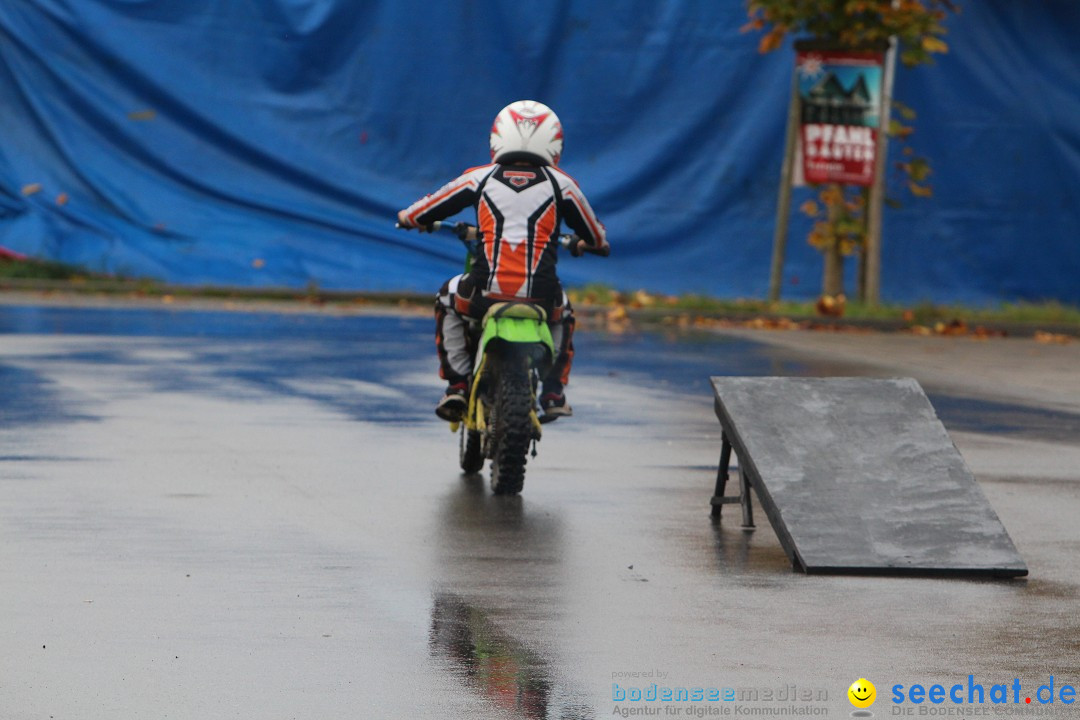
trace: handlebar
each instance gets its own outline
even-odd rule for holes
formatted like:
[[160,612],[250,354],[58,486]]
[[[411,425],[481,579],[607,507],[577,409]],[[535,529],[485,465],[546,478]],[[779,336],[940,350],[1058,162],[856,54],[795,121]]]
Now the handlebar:
[[[482,235],[476,227],[463,222],[452,223],[444,221],[437,221],[423,226],[423,230],[427,232],[450,232],[454,234],[463,242],[471,247],[471,243],[481,239]],[[562,234],[558,236],[558,244],[573,254],[573,248],[579,240],[585,240],[574,234]],[[609,248],[596,248],[586,241],[581,244],[581,251],[605,257],[611,253]],[[413,228],[405,227],[399,223],[395,223],[395,228],[408,230]]]
[[[451,223],[443,221],[436,221],[429,224],[421,226],[417,228],[425,232],[433,233],[439,231],[453,232],[460,240],[465,241],[477,240],[480,237],[476,227],[463,222]],[[394,226],[398,229],[410,230],[414,228],[405,226],[399,222],[396,222]]]

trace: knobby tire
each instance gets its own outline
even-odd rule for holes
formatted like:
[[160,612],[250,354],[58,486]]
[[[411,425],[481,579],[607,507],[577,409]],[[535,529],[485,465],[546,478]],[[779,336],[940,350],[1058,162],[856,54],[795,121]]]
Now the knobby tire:
[[460,439],[459,460],[462,471],[468,474],[475,474],[482,470],[485,460],[482,450],[481,435],[479,431],[467,429],[463,423]]
[[491,484],[493,492],[498,495],[512,495],[521,492],[523,487],[527,454],[532,440],[532,427],[530,416],[533,401],[529,369],[523,357],[510,357],[500,364],[496,400],[496,447],[491,469]]

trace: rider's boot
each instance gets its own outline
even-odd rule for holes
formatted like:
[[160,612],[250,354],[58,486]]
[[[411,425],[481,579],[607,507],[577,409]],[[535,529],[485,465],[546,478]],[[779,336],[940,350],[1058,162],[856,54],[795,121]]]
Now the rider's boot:
[[449,384],[443,397],[438,404],[435,410],[436,415],[447,422],[460,422],[463,418],[468,407],[467,394],[467,383],[463,382]]
[[547,382],[543,386],[544,391],[539,400],[543,415],[542,419],[546,422],[560,418],[572,416],[573,412],[567,400],[561,383]]

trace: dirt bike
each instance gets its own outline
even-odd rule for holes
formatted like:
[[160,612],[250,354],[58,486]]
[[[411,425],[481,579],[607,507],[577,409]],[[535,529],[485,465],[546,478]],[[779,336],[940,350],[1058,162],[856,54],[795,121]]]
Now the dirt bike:
[[[511,301],[493,303],[476,326],[476,352],[473,374],[469,386],[468,406],[463,420],[450,426],[451,431],[459,434],[459,461],[462,471],[472,474],[482,471],[485,461],[490,459],[491,488],[496,495],[514,495],[522,491],[529,448],[536,457],[536,444],[542,437],[541,425],[548,420],[537,413],[537,391],[540,381],[551,368],[556,354],[545,310],[534,303]],[[431,231],[448,230],[456,234],[469,249],[465,272],[471,268],[471,260],[481,241],[474,226],[437,222],[427,227]],[[560,235],[559,242],[564,248],[572,249],[581,239],[573,235]],[[607,253],[584,244],[578,246],[582,251],[603,254]]]

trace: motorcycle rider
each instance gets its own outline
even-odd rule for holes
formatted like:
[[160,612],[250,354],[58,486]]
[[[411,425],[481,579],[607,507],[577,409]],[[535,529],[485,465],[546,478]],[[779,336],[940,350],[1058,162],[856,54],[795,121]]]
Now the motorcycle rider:
[[449,384],[435,411],[440,418],[452,422],[461,420],[467,407],[468,380],[472,372],[473,355],[469,336],[469,319],[480,319],[492,301],[529,300],[545,308],[557,353],[553,367],[544,379],[540,402],[546,420],[573,414],[564,392],[572,365],[574,320],[572,310],[556,272],[559,227],[564,220],[580,239],[569,250],[578,257],[586,245],[607,255],[607,234],[575,181],[557,167],[563,150],[563,130],[557,115],[543,103],[525,100],[512,103],[498,112],[489,135],[492,164],[475,167],[398,213],[400,226],[419,229],[473,206],[484,244],[469,273],[451,278],[440,288],[435,305],[437,346],[440,363],[440,376]]

